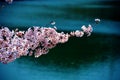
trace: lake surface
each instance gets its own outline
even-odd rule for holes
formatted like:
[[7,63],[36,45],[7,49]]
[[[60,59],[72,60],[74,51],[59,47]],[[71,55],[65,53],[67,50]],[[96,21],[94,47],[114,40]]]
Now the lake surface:
[[[33,0],[35,1],[29,0],[18,0],[20,1],[14,0],[13,4],[9,4],[9,5],[3,2],[0,2],[0,25],[9,27],[11,29],[19,28],[21,30],[25,30],[30,27],[33,26],[50,26],[49,23],[54,20],[59,31],[64,31],[69,32],[73,30],[80,29],[81,26],[90,24],[94,26],[94,31],[90,37],[76,38],[70,38],[70,39],[67,43],[63,44],[58,44],[55,48],[51,49],[49,53],[46,55],[42,55],[41,57],[37,58],[26,56],[20,58],[11,63],[7,64],[1,64],[0,62],[0,80],[120,80],[120,52],[118,46],[120,46],[119,40],[120,36],[120,29],[119,24],[120,26],[120,21],[118,16],[120,12],[119,11],[120,6],[119,5],[119,1],[105,0],[87,0],[89,1],[81,0],[65,0],[67,1],[61,0]],[[100,24],[95,24],[94,20],[95,18],[100,18],[101,20]]]

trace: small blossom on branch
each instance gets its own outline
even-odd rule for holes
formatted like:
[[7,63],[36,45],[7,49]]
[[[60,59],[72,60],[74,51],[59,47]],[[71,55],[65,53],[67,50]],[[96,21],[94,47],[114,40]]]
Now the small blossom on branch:
[[95,22],[98,23],[101,21],[101,20],[97,18],[96,20],[95,18]]

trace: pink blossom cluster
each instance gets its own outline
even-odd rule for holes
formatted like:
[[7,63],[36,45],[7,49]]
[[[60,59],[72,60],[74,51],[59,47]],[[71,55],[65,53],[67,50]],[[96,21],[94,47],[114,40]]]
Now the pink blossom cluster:
[[51,48],[55,47],[58,43],[63,43],[67,42],[70,37],[74,36],[78,37],[82,37],[85,34],[87,34],[89,37],[92,31],[92,29],[91,25],[88,25],[88,27],[84,26],[81,27],[81,30],[71,31],[73,32],[67,33],[61,32],[57,32],[57,28],[55,26],[54,28],[48,27],[43,27],[35,26],[31,28],[30,28],[26,31],[19,31],[18,29],[14,30],[10,30],[6,27],[0,29],[0,62],[3,63],[8,63],[13,61],[21,56],[25,56],[30,55],[28,56],[34,55],[36,58],[44,54],[47,54]]

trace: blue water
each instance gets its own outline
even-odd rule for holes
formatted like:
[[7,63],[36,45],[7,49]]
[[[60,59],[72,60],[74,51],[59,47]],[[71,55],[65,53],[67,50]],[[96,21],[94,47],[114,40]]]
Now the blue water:
[[32,79],[36,80],[40,80],[38,79],[43,80],[102,80],[100,79],[105,80],[119,80],[120,78],[118,77],[119,75],[120,60],[118,60],[113,63],[112,64],[113,65],[111,69],[111,64],[109,61],[101,63],[97,63],[97,62],[84,66],[80,66],[76,69],[72,68],[68,68],[70,67],[63,69],[65,68],[60,68],[53,65],[45,66],[41,65],[37,66],[39,65],[32,65],[29,61],[24,63],[25,64],[22,64],[15,62],[5,65],[4,64],[0,64],[1,67],[0,68],[1,78],[3,78],[3,80],[34,80]]
[[[110,2],[110,0],[86,0],[88,1],[82,0],[38,0],[32,1],[26,0],[23,0],[19,1],[15,1],[11,4],[9,5],[3,2],[1,2],[0,13],[0,25],[3,26],[7,26],[11,29],[18,28],[23,30],[28,28],[32,26],[43,26],[48,25],[52,21],[56,21],[56,25],[59,31],[70,31],[78,29],[83,25],[85,25],[92,24],[94,28],[94,32],[90,38],[86,38],[76,39],[71,40],[67,43],[63,45],[58,45],[58,47],[54,49],[50,50],[50,51],[47,55],[39,57],[40,58],[36,59],[33,57],[23,57],[11,63],[7,64],[0,64],[0,80],[120,80],[119,73],[120,75],[120,67],[119,48],[116,46],[120,44],[119,43],[120,31],[119,32],[120,26],[119,28],[120,23],[118,19],[114,17],[118,16],[113,14],[115,9],[116,13],[117,12],[116,6],[112,4],[107,4],[104,2]],[[100,24],[95,24],[94,20],[95,18],[100,18],[101,20]],[[117,6],[118,9],[120,7],[118,6]]]
[[[47,24],[52,21],[56,21],[57,24],[55,25],[57,26],[59,30],[72,30],[81,29],[79,28],[83,25],[93,24],[91,25],[96,26],[94,20],[95,18],[99,18],[101,19],[101,23],[94,28],[95,30],[93,31],[98,32],[109,33],[116,34],[120,34],[119,30],[118,32],[119,27],[118,26],[120,25],[119,21],[115,21],[109,18],[114,15],[114,16],[116,15],[112,14],[114,7],[111,5],[103,5],[97,4],[97,2],[99,3],[102,1],[100,0],[90,0],[86,2],[87,1],[81,1],[77,0],[73,2],[74,1],[58,1],[60,0],[54,1],[42,1],[36,0],[38,1],[15,1],[12,5],[8,5],[2,8],[1,7],[0,20],[1,18],[0,24],[6,26],[15,26],[19,27],[23,26],[28,28],[30,26],[43,26]],[[108,13],[104,12],[102,14],[102,10],[100,9],[104,9],[109,12]],[[107,17],[109,19],[106,19],[106,14],[108,14]],[[95,2],[94,3],[94,4],[91,3]]]

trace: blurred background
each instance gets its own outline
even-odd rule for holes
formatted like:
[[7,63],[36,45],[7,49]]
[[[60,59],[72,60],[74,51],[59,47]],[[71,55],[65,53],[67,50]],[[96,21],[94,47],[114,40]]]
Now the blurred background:
[[[27,30],[27,28],[34,26],[43,26],[48,25],[51,21],[55,21],[58,29],[58,31],[63,31],[68,32],[79,29],[82,25],[86,25],[90,24],[93,25],[94,30],[91,36],[90,37],[74,38],[70,38],[70,39],[67,43],[63,44],[59,44],[46,55],[42,55],[42,56],[38,58],[34,58],[34,56],[29,57],[29,56],[22,57],[8,64],[4,64],[0,63],[0,80],[120,80],[120,53],[119,49],[120,43],[119,44],[120,34],[120,16],[119,18],[120,12],[120,1],[114,0],[59,0],[14,0],[12,4],[9,4],[2,0],[0,2],[0,26],[6,26],[10,28],[11,30],[17,28],[21,30]],[[95,24],[94,18],[100,18],[101,22],[99,24]]]

